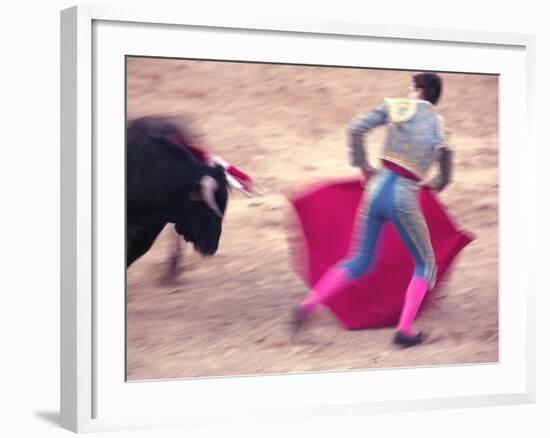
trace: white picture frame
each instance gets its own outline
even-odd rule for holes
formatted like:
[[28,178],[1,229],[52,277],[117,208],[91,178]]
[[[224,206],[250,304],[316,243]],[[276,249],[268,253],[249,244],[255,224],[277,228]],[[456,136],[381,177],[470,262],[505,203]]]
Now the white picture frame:
[[[534,104],[534,35],[333,22],[315,22],[299,19],[199,16],[187,11],[131,10],[103,7],[80,6],[61,11],[61,113],[62,117],[61,198],[61,427],[77,432],[219,423],[240,420],[282,419],[334,415],[529,403],[535,400],[535,346],[534,271],[526,261],[513,256],[518,248],[531,254],[535,244],[535,219],[516,202],[534,204],[535,171],[535,144],[533,136]],[[119,312],[125,290],[121,288],[120,267],[110,272],[102,255],[109,241],[116,241],[125,225],[116,214],[110,226],[98,212],[121,200],[107,188],[123,183],[120,164],[124,119],[120,117],[120,104],[124,99],[124,77],[120,77],[121,54],[182,57],[178,43],[169,44],[176,32],[197,41],[186,53],[190,57],[237,59],[247,56],[250,60],[324,63],[318,60],[333,57],[333,63],[349,65],[336,48],[344,44],[378,44],[395,47],[405,44],[408,52],[398,59],[379,55],[379,61],[369,61],[369,66],[409,69],[439,69],[426,62],[422,51],[434,51],[443,66],[448,51],[456,53],[443,70],[487,72],[501,74],[501,236],[500,287],[516,291],[514,295],[504,292],[500,295],[501,351],[499,364],[383,370],[373,380],[371,371],[138,383],[125,383],[119,361],[124,314]],[[225,56],[217,38],[225,32],[234,36],[235,47],[242,37],[250,42],[247,54],[232,52]],[[99,143],[107,137],[115,140],[112,159],[96,152]],[[307,62],[286,49],[293,43],[302,42],[311,55]],[[304,396],[288,404],[284,395],[290,386],[302,388]],[[515,158],[507,154],[510,145],[521,140],[527,153]],[[353,390],[362,382],[368,385],[368,393]],[[120,255],[121,245],[108,256],[116,261]],[[469,379],[480,384],[476,391],[464,383]],[[386,377],[397,383],[392,391],[385,384]],[[102,110],[108,104],[115,112],[107,117]],[[515,185],[506,184],[514,167]],[[229,394],[240,394],[228,408]],[[98,90],[116,99],[107,103]],[[408,392],[397,389],[414,380]],[[184,393],[189,395],[187,401],[173,398]],[[105,294],[110,289],[116,291],[98,300],[98,294]],[[270,395],[269,403],[258,396],[262,393]],[[357,59],[357,66],[365,66],[365,59]],[[527,224],[518,237],[519,224]],[[467,67],[459,69],[456,57]],[[207,398],[215,394],[219,404]],[[118,359],[105,361],[113,353]],[[147,32],[146,41],[139,36]],[[105,333],[114,333],[111,340]]]

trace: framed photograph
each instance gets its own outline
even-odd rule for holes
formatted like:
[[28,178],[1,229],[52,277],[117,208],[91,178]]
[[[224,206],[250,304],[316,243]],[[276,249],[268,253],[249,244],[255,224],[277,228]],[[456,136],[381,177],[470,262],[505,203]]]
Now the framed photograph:
[[[535,218],[526,207],[535,201],[535,148],[532,125],[534,106],[534,36],[524,35],[348,23],[207,16],[78,6],[61,12],[62,94],[62,217],[61,426],[77,432],[297,418],[526,403],[535,402],[534,273],[529,260],[535,244]],[[409,191],[424,220],[409,226],[396,194]],[[389,211],[376,229],[375,199],[382,199],[380,211]],[[408,129],[421,129],[413,145],[406,141]],[[326,278],[343,266],[343,277]],[[334,284],[346,280],[337,293]]]

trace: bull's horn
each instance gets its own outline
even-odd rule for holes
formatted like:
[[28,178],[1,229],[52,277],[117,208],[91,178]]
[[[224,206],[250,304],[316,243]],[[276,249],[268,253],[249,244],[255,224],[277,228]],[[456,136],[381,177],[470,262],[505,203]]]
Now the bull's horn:
[[206,175],[201,178],[200,182],[201,190],[201,195],[204,202],[221,218],[223,216],[216,202],[215,197],[215,193],[218,188],[218,183],[212,176]]

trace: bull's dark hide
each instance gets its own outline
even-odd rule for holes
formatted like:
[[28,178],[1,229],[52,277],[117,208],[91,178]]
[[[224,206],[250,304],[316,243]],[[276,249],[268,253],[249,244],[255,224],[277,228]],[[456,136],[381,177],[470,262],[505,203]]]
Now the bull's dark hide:
[[182,129],[170,119],[159,117],[145,117],[129,122],[127,128],[126,151],[126,173],[127,185],[126,189],[127,239],[127,266],[147,252],[162,229],[168,223],[174,223],[176,231],[188,241],[192,242],[197,250],[204,255],[211,255],[216,252],[221,232],[222,218],[200,198],[201,181],[206,175],[211,177],[218,183],[214,201],[223,215],[228,197],[225,174],[223,168],[206,166],[196,160],[183,145],[170,140],[174,133],[179,133],[182,140],[187,137]]

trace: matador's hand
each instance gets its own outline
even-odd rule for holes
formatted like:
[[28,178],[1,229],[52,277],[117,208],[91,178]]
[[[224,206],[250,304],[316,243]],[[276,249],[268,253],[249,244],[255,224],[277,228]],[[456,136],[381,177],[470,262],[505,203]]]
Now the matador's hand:
[[366,163],[361,166],[361,172],[365,180],[365,184],[368,183],[369,179],[376,173],[376,169],[368,164]]

